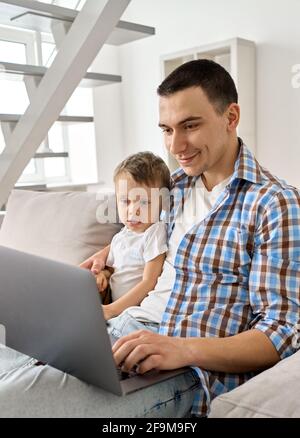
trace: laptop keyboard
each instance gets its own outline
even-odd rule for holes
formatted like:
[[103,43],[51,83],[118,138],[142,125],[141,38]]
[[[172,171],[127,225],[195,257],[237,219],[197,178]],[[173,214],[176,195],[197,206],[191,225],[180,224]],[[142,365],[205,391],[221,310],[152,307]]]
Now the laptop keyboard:
[[[122,367],[117,367],[117,371],[119,379],[120,380],[124,380],[135,376],[139,373],[136,372],[136,367],[135,369],[130,371],[131,372],[125,372],[120,368]],[[114,344],[118,339],[111,334],[110,334],[109,335],[112,347]]]
[[134,377],[138,374],[136,371],[137,370],[132,370],[129,372],[125,372],[120,368],[118,366],[117,371],[119,379],[120,380],[124,380],[129,378]]

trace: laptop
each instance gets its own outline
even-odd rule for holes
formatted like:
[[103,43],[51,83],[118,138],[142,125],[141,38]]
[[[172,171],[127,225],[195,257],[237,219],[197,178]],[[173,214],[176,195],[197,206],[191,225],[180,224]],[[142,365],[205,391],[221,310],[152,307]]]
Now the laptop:
[[0,322],[3,342],[4,332],[6,346],[25,354],[91,384],[118,395],[124,395],[168,379],[188,371],[188,367],[170,371],[151,371],[143,375],[121,374],[117,369],[112,355],[111,342],[102,310],[100,297],[93,274],[89,270],[0,246]]

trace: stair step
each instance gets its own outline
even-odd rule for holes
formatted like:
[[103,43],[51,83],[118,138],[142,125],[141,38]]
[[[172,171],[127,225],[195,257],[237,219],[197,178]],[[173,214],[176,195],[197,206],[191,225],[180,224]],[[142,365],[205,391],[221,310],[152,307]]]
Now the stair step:
[[[61,115],[58,120],[59,122],[78,123],[90,123],[94,121],[94,118],[89,116],[73,116]],[[21,115],[17,114],[0,114],[0,122],[18,122],[21,117]]]
[[51,158],[66,158],[69,156],[68,152],[39,152],[34,155],[34,158],[38,159]]
[[[8,74],[33,76],[42,77],[49,70],[45,67],[26,64],[21,64],[5,62],[0,62],[0,71]],[[94,87],[106,85],[113,83],[117,83],[121,82],[121,76],[117,75],[98,73],[91,72],[87,72],[84,77],[79,86],[92,88]]]
[[[34,0],[0,0],[0,24],[33,30],[51,33],[51,24],[52,20],[61,21],[72,23],[75,19],[79,11],[41,2]],[[125,21],[119,21],[117,25],[107,40],[106,44],[119,45],[131,42],[155,34],[155,28]]]
[[14,189],[25,190],[44,191],[47,189],[47,185],[43,183],[39,184],[35,183],[19,183],[19,182],[15,184]]

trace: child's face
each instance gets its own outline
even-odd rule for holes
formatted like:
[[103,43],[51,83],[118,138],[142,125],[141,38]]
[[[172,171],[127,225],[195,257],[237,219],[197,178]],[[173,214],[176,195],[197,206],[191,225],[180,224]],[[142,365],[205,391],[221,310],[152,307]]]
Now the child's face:
[[138,233],[142,233],[154,223],[158,221],[160,212],[159,197],[155,195],[159,190],[159,187],[154,185],[150,187],[150,186],[135,182],[130,174],[124,172],[117,178],[116,185],[116,190],[118,210],[119,216],[122,223],[127,226],[127,228]]

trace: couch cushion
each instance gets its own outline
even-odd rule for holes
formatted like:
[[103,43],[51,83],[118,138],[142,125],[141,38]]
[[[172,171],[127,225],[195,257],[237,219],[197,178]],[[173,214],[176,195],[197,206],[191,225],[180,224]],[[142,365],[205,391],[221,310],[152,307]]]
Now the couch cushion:
[[300,351],[288,358],[283,360],[273,367],[261,373],[239,387],[228,393],[222,395],[213,400],[209,417],[214,418],[227,418],[231,417],[248,418],[278,418],[282,417],[287,418],[300,418]]
[[[72,264],[78,264],[95,252],[108,244],[114,234],[120,230],[121,224],[99,223],[103,218],[99,217],[99,212],[103,211],[104,200],[96,200],[96,193],[82,192],[36,192],[24,190],[13,190],[7,204],[7,212],[0,230],[0,245],[6,246],[45,257]],[[114,195],[110,194],[110,198]]]

